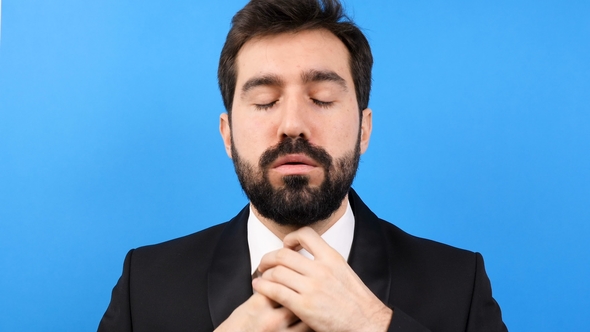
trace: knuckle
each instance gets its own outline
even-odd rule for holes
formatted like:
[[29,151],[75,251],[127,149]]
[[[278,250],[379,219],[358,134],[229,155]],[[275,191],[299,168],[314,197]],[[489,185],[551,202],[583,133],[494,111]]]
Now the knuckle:
[[275,268],[274,275],[275,277],[280,278],[280,277],[285,275],[289,269],[290,268],[288,268],[284,266],[280,265]]
[[258,310],[264,307],[266,301],[263,296],[257,293],[256,293],[250,298],[249,302],[253,309]]
[[329,253],[330,260],[334,262],[335,263],[344,263],[346,262],[343,256],[335,250],[331,250]]
[[313,280],[312,282],[311,280],[309,287],[311,291],[313,294],[317,294],[320,292],[325,290],[323,283],[324,280]]
[[271,280],[273,275],[274,268],[272,268],[267,270],[262,274],[262,278],[267,280]]
[[330,276],[331,272],[328,268],[322,265],[320,265],[316,270],[316,274],[322,279],[326,279]]
[[277,280],[280,277],[281,273],[282,266],[276,266],[271,272],[271,277],[273,280]]
[[278,263],[284,263],[287,258],[289,254],[289,250],[285,248],[282,248],[277,251],[276,258]]
[[269,290],[269,297],[273,299],[275,301],[283,305],[284,306],[288,306],[289,304],[288,297],[287,297],[285,292],[279,287],[274,287],[270,289]]
[[300,231],[300,233],[304,234],[308,234],[313,231],[311,227],[307,226],[303,226],[305,227],[301,227],[299,231]]

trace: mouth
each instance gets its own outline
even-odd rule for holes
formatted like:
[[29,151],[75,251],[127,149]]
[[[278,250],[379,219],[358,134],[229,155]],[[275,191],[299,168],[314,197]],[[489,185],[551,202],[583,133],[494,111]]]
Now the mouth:
[[290,154],[283,156],[279,157],[276,161],[271,164],[271,169],[280,173],[284,175],[302,175],[307,174],[318,167],[318,163],[311,158],[303,154]]

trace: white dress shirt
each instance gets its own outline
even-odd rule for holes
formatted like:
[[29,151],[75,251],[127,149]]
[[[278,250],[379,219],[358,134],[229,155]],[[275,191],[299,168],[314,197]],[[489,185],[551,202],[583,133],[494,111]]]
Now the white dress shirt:
[[[251,274],[255,272],[262,258],[266,253],[283,248],[283,244],[281,240],[266,227],[256,216],[253,212],[251,205],[247,227],[248,237],[248,241],[251,263]],[[347,199],[347,206],[346,211],[342,217],[335,223],[321,236],[327,244],[333,248],[347,260],[351,249],[354,233],[355,219],[350,204]],[[298,252],[309,258],[313,259],[312,255],[303,248]]]

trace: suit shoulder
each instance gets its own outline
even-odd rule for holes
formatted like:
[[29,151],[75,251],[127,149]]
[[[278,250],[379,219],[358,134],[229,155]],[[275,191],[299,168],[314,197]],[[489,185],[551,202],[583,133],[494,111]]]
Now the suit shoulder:
[[228,223],[223,223],[192,234],[157,244],[140,247],[131,251],[127,257],[121,284],[127,289],[125,296],[129,302],[125,310],[130,310],[128,315],[133,318],[133,330],[190,330],[202,326],[203,330],[213,330],[212,326],[208,325],[210,317],[208,310],[208,270],[213,258],[213,248],[217,246],[220,237]]
[[228,222],[225,222],[188,235],[156,244],[139,247],[133,250],[133,260],[136,264],[142,262],[152,264],[160,260],[165,261],[175,261],[184,258],[195,257],[206,261],[212,254],[212,248],[216,245],[221,234]]
[[[437,266],[446,263],[450,266],[455,266],[460,263],[470,267],[475,263],[476,255],[475,253],[438,242],[415,236],[405,232],[393,224],[380,218],[372,212],[360,198],[353,189],[349,193],[349,199],[355,213],[355,217],[375,227],[384,236],[390,253],[394,259],[400,259],[398,263],[409,262],[413,262],[413,266],[420,267],[420,265],[429,266]],[[434,262],[440,262],[440,264],[430,264]]]
[[441,267],[452,268],[466,267],[472,269],[476,263],[476,254],[475,252],[459,248],[439,242],[409,234],[398,227],[387,221],[380,219],[380,223],[384,234],[388,239],[392,250],[398,253],[403,252],[405,256],[410,257],[415,262],[423,262],[427,265],[439,268]]
[[[492,332],[491,324],[495,325],[494,331],[505,331],[498,305],[492,297],[489,279],[486,274],[481,255],[475,252],[462,249],[438,242],[410,235],[387,221],[379,220],[380,225],[389,247],[389,256],[392,268],[392,280],[390,294],[394,306],[432,330],[456,331],[481,330],[485,325]],[[465,327],[468,322],[471,327]]]
[[216,240],[219,236],[228,222],[224,222],[207,228],[196,232],[191,234],[180,237],[163,242],[151,245],[143,246],[137,249],[156,249],[170,247],[190,245],[194,245],[196,243],[200,243],[204,241],[209,241]]

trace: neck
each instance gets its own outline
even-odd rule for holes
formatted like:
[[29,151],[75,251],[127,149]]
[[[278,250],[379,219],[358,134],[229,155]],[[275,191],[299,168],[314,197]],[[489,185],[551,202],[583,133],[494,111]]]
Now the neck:
[[[300,226],[283,225],[278,224],[273,220],[263,217],[257,210],[255,206],[251,204],[252,210],[258,219],[274,234],[280,239],[283,240],[286,235],[295,231],[300,228]],[[339,207],[332,215],[326,219],[318,221],[310,225],[309,226],[320,235],[324,233],[342,217],[346,211],[347,207],[348,195],[345,196]]]

